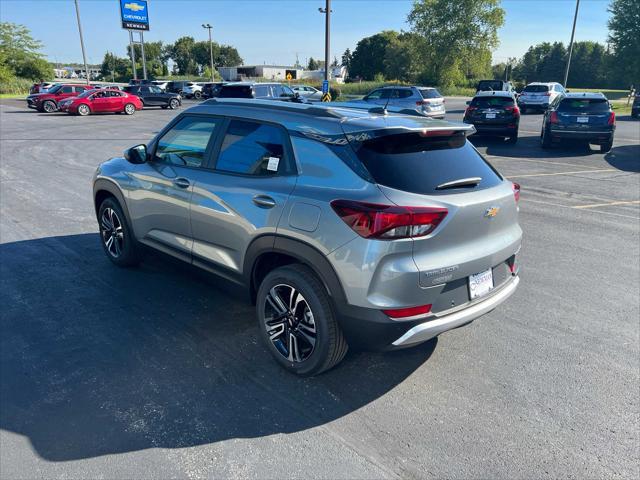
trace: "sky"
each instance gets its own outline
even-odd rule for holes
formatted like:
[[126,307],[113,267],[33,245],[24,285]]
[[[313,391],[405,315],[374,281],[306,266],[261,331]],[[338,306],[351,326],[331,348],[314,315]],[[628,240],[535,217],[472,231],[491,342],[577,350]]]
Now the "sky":
[[[213,27],[213,40],[235,46],[246,64],[269,64],[292,65],[298,56],[301,63],[306,64],[308,57],[324,58],[324,16],[318,12],[318,7],[324,6],[324,0],[149,0],[150,31],[145,33],[145,41],[162,41],[169,43],[184,35],[192,36],[197,40],[207,40],[208,34],[201,23],[210,23]],[[502,0],[502,6],[506,12],[505,24],[499,31],[500,45],[494,53],[494,64],[512,57],[521,57],[530,45],[544,41],[569,43],[576,0]],[[61,63],[82,61],[74,4],[73,0],[0,0],[0,17],[2,21],[25,24],[44,45],[43,52],[51,61]],[[353,50],[360,39],[385,30],[409,30],[406,18],[413,0],[332,0],[331,55],[339,59],[347,47]],[[79,0],[81,18],[88,63],[99,64],[107,50],[125,57],[129,34],[120,27],[119,0]],[[581,0],[575,40],[591,40],[606,43],[609,0]]]

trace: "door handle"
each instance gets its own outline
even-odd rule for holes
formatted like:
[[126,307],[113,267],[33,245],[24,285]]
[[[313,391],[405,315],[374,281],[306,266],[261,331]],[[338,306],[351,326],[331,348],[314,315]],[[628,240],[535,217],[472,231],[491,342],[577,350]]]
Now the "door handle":
[[183,177],[179,177],[173,180],[174,185],[180,188],[187,189],[190,185],[190,181]]
[[253,197],[253,202],[257,205],[263,208],[273,208],[276,204],[275,200],[272,198],[268,196],[264,195],[257,195]]

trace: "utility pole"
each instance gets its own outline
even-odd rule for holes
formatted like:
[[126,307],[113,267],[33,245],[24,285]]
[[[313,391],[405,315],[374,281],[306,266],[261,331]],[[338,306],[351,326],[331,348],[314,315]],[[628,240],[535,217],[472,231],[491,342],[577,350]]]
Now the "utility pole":
[[573,23],[571,38],[569,47],[568,56],[565,73],[563,86],[567,89],[567,84],[572,54],[576,24],[578,13],[580,0],[576,0],[576,6]]
[[208,29],[209,38],[210,54],[210,59],[211,77],[211,81],[214,82],[214,67],[213,60],[212,39],[212,27],[211,25],[207,23],[208,24],[202,24],[202,28]]
[[85,49],[84,45],[83,36],[81,25],[79,9],[78,0],[75,0],[75,7],[77,19],[81,47],[83,58],[84,65],[85,69],[86,83],[88,85],[90,84],[89,73],[86,57]]
[[320,8],[318,9],[320,13],[324,13],[326,15],[325,20],[325,75],[324,79],[329,82],[330,78],[329,72],[330,54],[330,26],[331,0],[326,0],[326,5],[324,9]]
[[139,31],[140,36],[141,54],[142,57],[143,75],[144,80],[147,80],[147,75],[146,60],[144,48],[144,42],[143,31]]

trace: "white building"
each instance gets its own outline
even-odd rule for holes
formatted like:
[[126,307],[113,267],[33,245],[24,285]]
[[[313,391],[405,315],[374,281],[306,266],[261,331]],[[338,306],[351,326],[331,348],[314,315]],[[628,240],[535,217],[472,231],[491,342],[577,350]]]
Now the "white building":
[[[290,75],[292,80],[305,79],[320,81],[324,80],[324,69],[318,70],[306,70],[289,66],[263,65],[243,65],[232,67],[218,67],[217,69],[224,81],[237,81],[261,78],[276,81],[286,82],[288,80],[287,75]],[[339,66],[331,69],[331,80],[337,83],[344,83],[348,73],[345,67]]]

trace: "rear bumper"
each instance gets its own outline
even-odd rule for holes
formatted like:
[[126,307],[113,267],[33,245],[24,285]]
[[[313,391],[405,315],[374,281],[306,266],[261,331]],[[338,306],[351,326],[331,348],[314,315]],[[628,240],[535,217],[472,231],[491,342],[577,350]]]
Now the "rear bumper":
[[477,133],[503,133],[509,135],[517,134],[518,130],[518,124],[514,127],[507,124],[489,124],[473,123]]
[[553,129],[549,132],[553,138],[584,140],[613,141],[614,130],[559,130]]
[[403,347],[412,346],[424,342],[437,336],[449,330],[454,329],[469,323],[494,309],[512,295],[516,290],[520,280],[518,276],[514,276],[511,280],[496,291],[490,296],[470,305],[466,306],[461,310],[440,316],[414,326],[401,336],[392,342],[393,347]]

